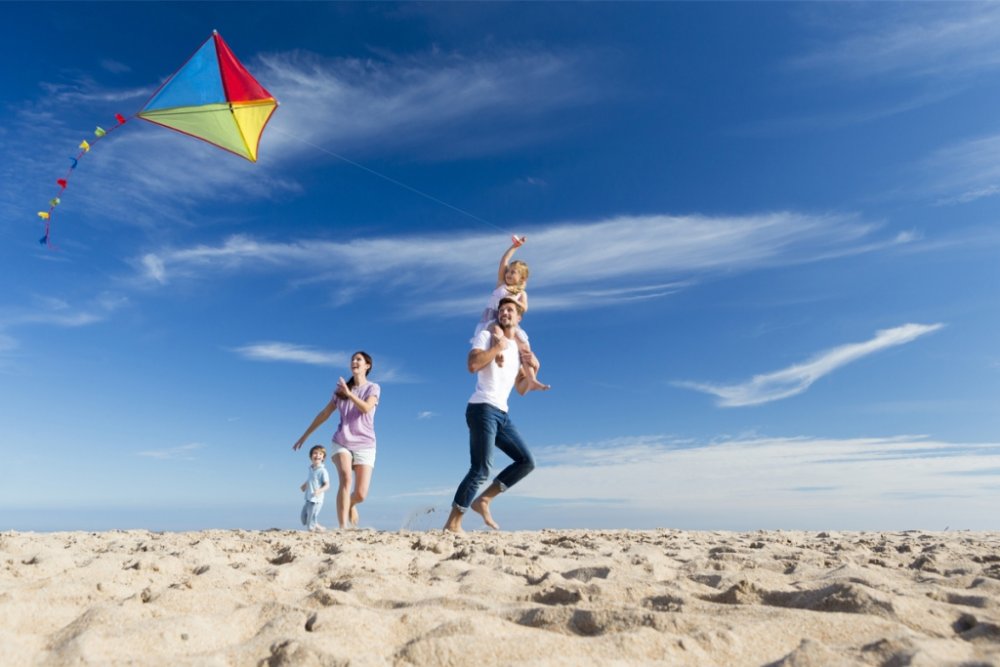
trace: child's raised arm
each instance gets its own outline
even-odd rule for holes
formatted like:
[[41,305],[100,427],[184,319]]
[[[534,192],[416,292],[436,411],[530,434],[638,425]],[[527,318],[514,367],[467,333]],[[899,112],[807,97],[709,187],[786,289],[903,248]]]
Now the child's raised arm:
[[520,237],[512,236],[513,244],[505,252],[500,261],[498,272],[498,277],[496,287],[499,287],[506,284],[505,275],[507,267],[516,249],[523,245],[526,240],[525,236]]

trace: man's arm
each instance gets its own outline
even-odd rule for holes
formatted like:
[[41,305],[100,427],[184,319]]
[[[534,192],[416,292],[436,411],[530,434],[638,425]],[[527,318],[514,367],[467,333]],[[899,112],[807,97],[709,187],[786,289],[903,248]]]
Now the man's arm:
[[469,373],[475,373],[484,368],[494,361],[498,355],[502,354],[506,348],[506,338],[497,338],[494,334],[491,338],[493,345],[485,350],[477,348],[470,349],[467,362]]

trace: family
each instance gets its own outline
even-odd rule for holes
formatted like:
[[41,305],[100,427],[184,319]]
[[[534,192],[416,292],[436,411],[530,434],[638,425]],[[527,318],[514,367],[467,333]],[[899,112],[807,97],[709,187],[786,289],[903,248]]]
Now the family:
[[[469,371],[476,374],[476,386],[466,408],[466,420],[469,431],[470,467],[455,493],[450,514],[444,526],[446,531],[461,532],[464,515],[470,509],[479,514],[491,529],[500,529],[490,512],[490,504],[498,495],[518,482],[533,470],[535,461],[508,414],[508,397],[514,388],[522,395],[533,390],[546,390],[551,388],[537,379],[539,363],[520,324],[529,304],[525,288],[529,273],[527,263],[511,258],[526,239],[516,237],[501,259],[496,287],[473,335],[467,362]],[[340,411],[340,423],[333,437],[330,458],[339,478],[336,499],[337,520],[340,528],[357,527],[359,519],[357,506],[368,496],[376,455],[374,419],[381,391],[379,384],[367,380],[373,364],[370,354],[359,350],[350,360],[351,379],[339,378],[333,396],[291,448],[298,451],[314,431],[336,411]],[[331,481],[324,463],[328,451],[318,444],[310,449],[310,466],[307,479],[300,488],[306,495],[300,519],[308,531],[323,531],[317,520]],[[477,498],[476,493],[488,477],[495,447],[513,460]]]

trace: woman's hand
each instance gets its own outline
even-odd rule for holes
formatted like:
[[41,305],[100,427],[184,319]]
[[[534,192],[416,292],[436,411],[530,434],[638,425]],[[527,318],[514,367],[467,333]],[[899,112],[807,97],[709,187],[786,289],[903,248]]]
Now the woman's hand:
[[337,396],[343,399],[347,399],[351,393],[350,389],[347,384],[343,377],[339,377],[338,380],[336,392],[335,392]]

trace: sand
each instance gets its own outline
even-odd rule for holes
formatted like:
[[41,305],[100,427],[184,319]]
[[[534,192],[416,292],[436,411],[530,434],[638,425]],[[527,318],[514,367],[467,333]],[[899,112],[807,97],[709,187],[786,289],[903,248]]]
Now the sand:
[[40,533],[0,532],[0,665],[673,665],[880,666],[1000,665],[1000,533],[907,531],[890,533],[631,531],[569,530],[530,532],[469,533],[348,531],[320,533],[236,530],[169,533],[134,531]]

